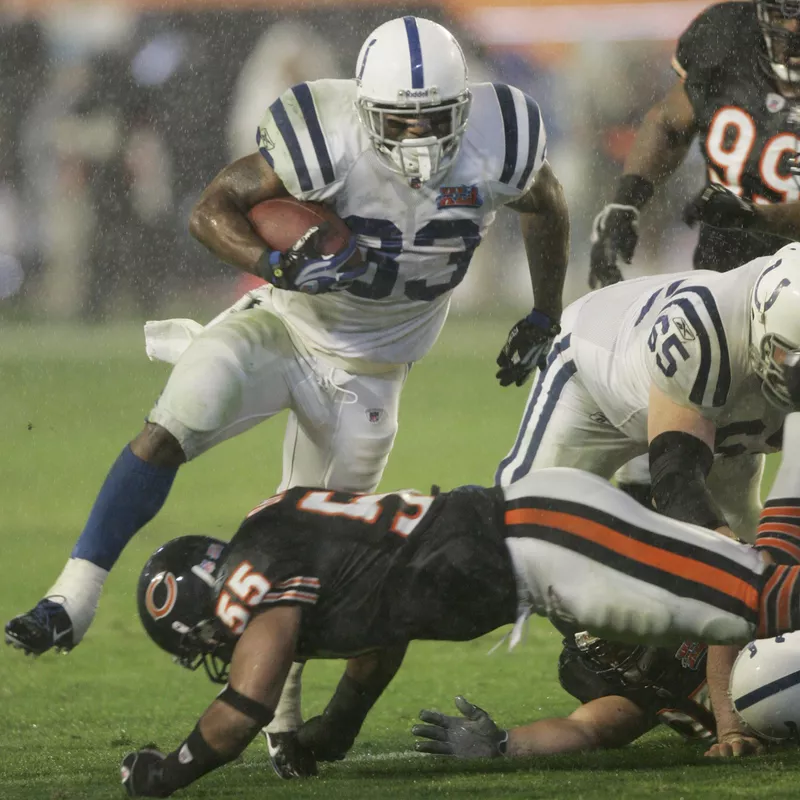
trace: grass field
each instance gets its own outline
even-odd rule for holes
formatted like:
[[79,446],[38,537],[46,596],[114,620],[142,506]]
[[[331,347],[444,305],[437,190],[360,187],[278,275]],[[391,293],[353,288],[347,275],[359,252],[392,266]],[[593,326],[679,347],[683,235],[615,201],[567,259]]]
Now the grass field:
[[[532,761],[455,763],[412,754],[409,730],[420,707],[432,706],[448,711],[457,692],[483,705],[505,726],[571,710],[575,704],[558,686],[555,667],[560,638],[543,620],[533,621],[527,641],[512,653],[486,654],[501,632],[467,644],[414,643],[403,670],[373,711],[348,761],[322,768],[321,780],[281,782],[272,774],[262,740],[253,744],[238,763],[215,773],[179,795],[188,798],[328,798],[332,799],[462,797],[594,798],[797,797],[800,759],[794,750],[736,763],[711,763],[672,734],[656,731],[623,751]],[[0,800],[81,800],[122,797],[117,768],[123,753],[150,741],[169,751],[186,735],[215,692],[203,676],[179,669],[147,640],[135,614],[134,589],[139,569],[155,546],[179,534],[202,533],[228,538],[246,511],[270,493],[279,480],[282,421],[277,420],[224,445],[184,469],[164,510],[129,546],[108,583],[98,617],[84,643],[67,657],[48,654],[34,661],[9,648],[0,649]],[[0,476],[2,556],[0,622],[32,605],[59,571],[110,463],[127,440],[135,434],[167,374],[165,367],[146,362],[139,328],[85,329],[5,326],[0,332],[1,438]],[[491,482],[495,466],[512,442],[525,400],[524,390],[498,388],[494,380],[494,357],[505,336],[506,325],[453,319],[433,353],[413,370],[403,400],[400,432],[382,488]],[[341,662],[314,663],[306,670],[304,708],[309,715],[321,710],[341,671]]]

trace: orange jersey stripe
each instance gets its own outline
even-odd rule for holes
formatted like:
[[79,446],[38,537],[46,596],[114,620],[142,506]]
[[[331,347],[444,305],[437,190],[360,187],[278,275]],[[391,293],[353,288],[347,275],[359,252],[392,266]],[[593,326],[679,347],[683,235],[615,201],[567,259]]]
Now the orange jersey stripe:
[[766,507],[762,510],[761,515],[762,519],[772,516],[793,517],[800,517],[800,507],[796,506],[773,506],[769,507]]
[[784,552],[800,563],[800,547],[796,544],[780,539],[772,538],[768,536],[759,536],[756,543],[757,549],[780,550]]
[[791,629],[791,603],[793,590],[797,579],[797,570],[787,575],[779,590],[777,603],[778,607],[778,623],[782,629],[787,630]]
[[552,527],[572,534],[605,547],[623,556],[682,578],[699,583],[743,602],[749,609],[758,610],[759,592],[748,583],[720,569],[630,538],[611,528],[586,518],[562,512],[539,509],[514,509],[506,512],[505,521],[507,525],[528,524]]
[[316,603],[318,596],[315,594],[294,590],[289,590],[284,592],[278,593],[271,592],[264,598],[264,602],[271,603],[287,599],[294,599],[306,602]]
[[764,637],[775,635],[772,631],[776,628],[775,621],[770,618],[768,609],[769,605],[770,597],[776,586],[782,580],[786,567],[777,566],[772,574],[763,587],[761,593],[761,600],[759,612],[759,621],[757,633],[757,638],[766,638]]
[[313,588],[319,588],[320,584],[319,579],[311,577],[296,577],[294,578],[285,580],[276,584],[274,588],[290,588],[302,585]]
[[777,532],[778,533],[784,533],[792,535],[800,535],[800,525],[772,522],[765,520],[758,525],[758,535],[762,535],[762,528],[764,534]]

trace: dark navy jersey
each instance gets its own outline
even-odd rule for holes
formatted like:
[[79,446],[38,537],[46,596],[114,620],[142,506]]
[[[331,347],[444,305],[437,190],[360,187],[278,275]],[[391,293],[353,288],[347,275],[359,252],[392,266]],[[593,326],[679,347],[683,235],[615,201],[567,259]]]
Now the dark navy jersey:
[[217,580],[217,616],[235,634],[241,634],[253,614],[278,605],[300,605],[303,610],[298,655],[302,657],[348,656],[417,639],[469,640],[514,620],[517,604],[515,579],[504,539],[502,491],[474,487],[431,496],[408,492],[379,495],[363,495],[297,487],[266,501],[248,516],[230,543]]
[[[782,203],[800,199],[800,187],[789,171],[788,160],[797,151],[800,128],[800,100],[786,98],[779,94],[766,62],[766,47],[758,23],[754,3],[749,1],[714,4],[697,17],[679,39],[673,65],[683,81],[696,118],[700,145],[707,167],[707,181],[724,185],[736,193],[757,202]],[[787,242],[783,238],[740,231],[715,229],[702,225],[694,259],[695,268],[726,271],[755,258],[773,253]]]
[[678,648],[635,647],[628,645],[617,645],[579,633],[566,638],[559,662],[559,679],[563,689],[583,703],[606,696],[623,696],[643,710],[650,728],[660,724],[667,725],[687,739],[711,742],[716,736],[715,720],[709,708],[706,678],[706,645],[685,640]]

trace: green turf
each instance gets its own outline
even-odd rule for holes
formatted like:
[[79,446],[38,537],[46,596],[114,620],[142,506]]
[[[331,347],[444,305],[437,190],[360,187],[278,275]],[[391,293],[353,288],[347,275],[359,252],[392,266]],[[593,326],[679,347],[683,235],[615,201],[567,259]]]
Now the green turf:
[[[279,480],[282,421],[276,420],[212,452],[184,469],[164,511],[129,547],[107,585],[97,620],[85,642],[68,657],[49,654],[34,661],[9,648],[0,648],[0,800],[77,800],[122,797],[116,772],[120,757],[131,748],[151,741],[170,750],[188,731],[215,691],[202,676],[181,670],[147,641],[137,621],[133,593],[138,570],[156,545],[179,534],[202,532],[227,538],[245,512],[270,493]],[[448,710],[457,692],[485,705],[505,725],[569,711],[575,704],[558,686],[554,671],[560,640],[544,621],[535,620],[525,643],[512,653],[486,653],[501,633],[467,644],[415,643],[399,676],[379,702],[347,762],[322,768],[322,780],[282,783],[270,773],[264,743],[256,742],[240,761],[181,793],[188,798],[420,798],[445,796],[575,798],[797,797],[797,754],[783,751],[761,759],[727,764],[711,763],[667,732],[652,734],[624,751],[533,761],[460,764],[409,754],[409,728],[418,710],[427,704]],[[8,326],[0,331],[0,362],[2,453],[0,472],[2,564],[0,621],[31,606],[60,569],[109,465],[127,439],[136,433],[168,371],[145,360],[138,328],[85,329]],[[494,359],[507,325],[452,319],[432,355],[413,369],[402,405],[400,433],[382,487],[387,488],[491,482],[494,467],[513,441],[526,392],[494,383]],[[313,663],[306,672],[304,707],[309,715],[321,709],[341,670],[341,662]]]

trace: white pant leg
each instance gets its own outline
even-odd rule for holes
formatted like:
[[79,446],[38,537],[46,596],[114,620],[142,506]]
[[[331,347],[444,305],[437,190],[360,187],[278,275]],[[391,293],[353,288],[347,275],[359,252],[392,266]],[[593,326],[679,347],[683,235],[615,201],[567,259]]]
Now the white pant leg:
[[320,426],[327,424],[330,413],[330,396],[320,385],[313,361],[296,348],[281,318],[260,307],[236,313],[199,335],[178,360],[163,391],[149,417],[149,421],[159,424],[171,432],[180,443],[188,461],[219,443],[241,433],[286,408],[302,406],[306,418]]
[[391,372],[379,375],[355,375],[340,369],[327,367],[327,385],[333,396],[328,425],[319,426],[300,411],[290,413],[284,443],[282,490],[299,485],[329,487],[344,491],[371,492],[378,486],[397,432],[400,395],[408,373],[408,366],[402,366]]
[[532,387],[517,437],[512,449],[499,465],[495,477],[496,485],[506,486],[520,480],[532,471],[550,467],[576,467],[609,478],[619,466],[646,449],[646,444],[634,441],[610,424],[577,375],[570,345],[571,336],[567,335],[556,342],[549,358],[547,369],[538,375]]
[[616,472],[615,476],[617,483],[626,484],[651,484],[649,461],[649,455],[645,453],[629,461],[625,464]]
[[519,584],[537,613],[587,629],[596,635],[623,641],[640,641],[651,644],[670,644],[685,637],[718,644],[745,643],[754,637],[757,622],[759,582],[765,566],[757,551],[710,531],[663,517],[646,509],[602,479],[577,470],[551,469],[536,472],[506,488],[508,545]]

